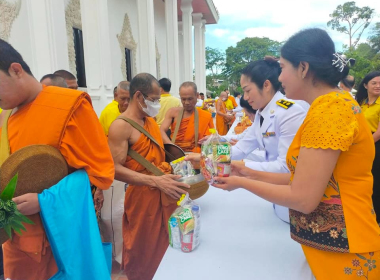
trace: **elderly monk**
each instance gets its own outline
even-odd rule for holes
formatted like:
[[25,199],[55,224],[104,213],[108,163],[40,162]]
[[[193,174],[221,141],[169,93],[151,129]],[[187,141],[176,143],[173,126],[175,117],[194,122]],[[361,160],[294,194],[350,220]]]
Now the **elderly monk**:
[[[168,168],[168,163],[165,163],[165,154],[159,128],[153,118],[158,112],[160,107],[159,103],[160,93],[158,81],[152,75],[145,73],[137,74],[132,80],[130,87],[131,100],[127,110],[123,113],[112,124],[109,131],[108,141],[115,163],[115,179],[129,184],[125,196],[123,224],[123,251],[122,266],[129,280],[143,280],[152,279],[168,246],[168,219],[176,207],[176,202],[185,191],[179,187],[189,188],[187,184],[176,181],[180,176],[170,175],[154,176],[140,163],[127,155],[130,148],[163,171]],[[144,128],[156,141],[153,141],[130,124],[130,119],[139,126]]]
[[232,113],[228,113],[225,103],[228,99],[228,97],[227,92],[223,91],[222,93],[221,91],[220,97],[217,101],[216,106],[216,128],[218,132],[219,135],[225,135],[228,133],[229,127],[233,121],[234,117]]
[[[50,145],[58,149],[65,159],[71,171],[78,169],[84,169],[87,173],[92,184],[101,189],[108,189],[113,180],[114,170],[112,156],[107,145],[107,141],[91,104],[91,100],[88,94],[79,91],[50,86],[46,87],[39,83],[33,76],[30,69],[21,56],[11,45],[0,39],[0,102],[0,107],[6,110],[12,110],[9,119],[5,118],[4,122],[8,121],[8,137],[11,153],[29,145],[40,144]],[[3,244],[4,258],[4,277],[9,279],[36,280],[48,280],[57,272],[57,266],[48,241],[39,215],[40,209],[37,193],[29,193],[13,199],[21,213],[28,216],[33,221],[34,225],[25,224],[26,230],[21,236],[14,232],[12,239]]]
[[76,77],[71,73],[69,71],[63,70],[58,70],[53,73],[53,74],[57,75],[65,79],[66,83],[67,83],[67,87],[71,89],[78,89],[78,85]]
[[[197,98],[197,87],[195,83],[191,82],[185,82],[180,86],[179,93],[183,108],[172,108],[168,111],[160,128],[162,137],[165,143],[173,143],[179,146],[186,152],[200,152],[200,146],[197,141],[210,134],[209,129],[214,127],[212,116],[210,112],[202,110],[201,108],[196,108]],[[171,141],[166,133],[170,126],[171,132]]]
[[54,86],[66,88],[68,87],[66,82],[64,78],[55,74],[47,74],[41,78],[40,83],[47,86]]
[[105,107],[100,116],[99,120],[102,126],[104,132],[106,136],[108,136],[109,128],[113,121],[123,112],[127,109],[130,101],[130,82],[126,81],[123,81],[118,84],[116,92],[114,90],[114,100],[109,104]]

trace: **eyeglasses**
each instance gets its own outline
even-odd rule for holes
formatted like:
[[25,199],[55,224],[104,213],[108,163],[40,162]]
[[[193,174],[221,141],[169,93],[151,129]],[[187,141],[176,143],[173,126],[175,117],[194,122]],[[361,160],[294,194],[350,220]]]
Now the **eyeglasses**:
[[146,99],[154,103],[160,103],[160,99],[153,99],[147,95],[141,92],[144,98],[144,101]]

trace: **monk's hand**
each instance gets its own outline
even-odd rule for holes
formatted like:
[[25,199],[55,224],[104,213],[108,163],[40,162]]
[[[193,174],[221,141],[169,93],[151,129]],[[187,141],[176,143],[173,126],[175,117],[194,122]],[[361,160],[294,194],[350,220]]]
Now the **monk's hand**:
[[199,146],[200,145],[204,143],[211,135],[207,135],[209,136],[206,136],[202,138],[199,140],[198,141]]
[[38,194],[36,193],[28,193],[23,195],[13,198],[13,201],[17,204],[17,208],[21,214],[26,215],[32,215],[40,212],[40,207],[38,199]]
[[98,188],[97,188],[94,194],[94,203],[95,209],[96,211],[100,211],[103,206],[104,199],[103,190],[102,190]]
[[185,161],[190,161],[194,168],[196,169],[200,169],[200,165],[201,155],[200,153],[192,153],[185,156]]
[[235,176],[231,176],[229,177],[217,177],[215,181],[212,185],[213,186],[217,188],[224,189],[222,190],[232,191],[240,187],[241,185],[240,181],[243,178]]
[[181,178],[181,175],[177,175],[167,174],[166,175],[160,176],[155,177],[154,180],[156,187],[174,199],[178,199],[180,198],[182,194],[186,194],[188,192],[187,191],[183,189],[189,189],[190,187],[188,184],[181,182],[176,181]]

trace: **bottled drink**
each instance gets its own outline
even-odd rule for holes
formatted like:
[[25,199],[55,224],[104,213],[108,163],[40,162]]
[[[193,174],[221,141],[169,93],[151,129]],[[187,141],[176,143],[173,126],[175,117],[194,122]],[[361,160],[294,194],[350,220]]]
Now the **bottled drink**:
[[173,248],[177,249],[181,248],[181,240],[180,231],[177,219],[175,217],[171,217],[169,220],[169,240],[170,244]]
[[200,238],[199,240],[200,228],[200,224],[201,226],[200,219],[200,207],[197,205],[193,205],[192,207],[192,211],[194,219],[194,236],[193,238],[194,248],[198,246],[199,244]]

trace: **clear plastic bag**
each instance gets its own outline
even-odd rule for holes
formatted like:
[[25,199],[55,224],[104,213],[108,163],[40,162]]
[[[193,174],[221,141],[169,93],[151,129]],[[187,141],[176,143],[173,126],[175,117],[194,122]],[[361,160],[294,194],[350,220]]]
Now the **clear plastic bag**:
[[188,194],[181,196],[181,200],[177,203],[179,206],[173,213],[169,219],[168,225],[169,235],[169,242],[170,246],[176,249],[180,249],[184,252],[190,252],[197,248],[199,244],[200,217],[200,207],[196,204],[189,198]]
[[210,129],[211,135],[202,145],[201,150],[201,160],[200,162],[201,172],[205,179],[211,184],[216,180],[216,177],[228,177],[231,172],[231,144],[227,140],[220,136],[218,134],[214,129]]

